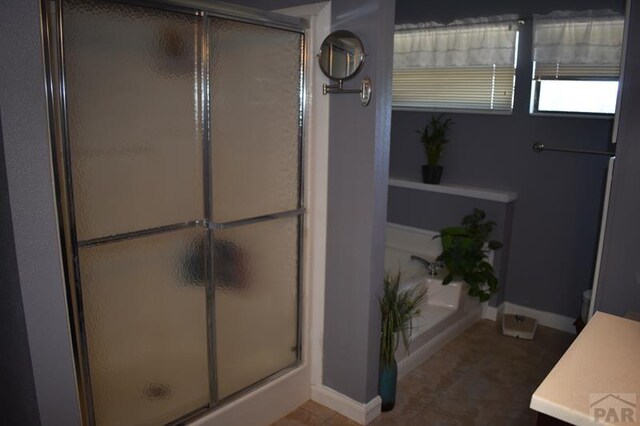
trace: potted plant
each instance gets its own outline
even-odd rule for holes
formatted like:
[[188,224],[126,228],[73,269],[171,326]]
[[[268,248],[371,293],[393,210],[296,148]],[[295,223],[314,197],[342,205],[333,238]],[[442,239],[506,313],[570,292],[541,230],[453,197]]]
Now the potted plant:
[[409,341],[412,331],[412,319],[420,313],[420,308],[426,297],[426,286],[416,286],[406,290],[400,290],[400,283],[401,273],[393,274],[387,271],[384,280],[384,293],[379,299],[382,321],[380,357],[379,391],[382,401],[382,411],[390,411],[395,404],[397,377],[397,364],[395,358],[395,353],[401,337],[407,351],[409,347]]
[[443,120],[444,113],[438,116],[432,116],[426,125],[423,131],[418,131],[421,135],[421,142],[424,147],[427,159],[427,165],[422,166],[423,183],[436,184],[440,183],[443,171],[443,167],[439,163],[443,150],[445,144],[449,142],[447,137],[448,135],[449,127],[452,123],[450,118]]
[[485,220],[486,215],[484,211],[474,208],[473,213],[463,218],[461,226],[444,228],[440,232],[441,239],[443,251],[437,259],[444,263],[449,273],[443,280],[443,285],[450,283],[456,276],[461,278],[469,284],[468,294],[473,297],[477,297],[481,302],[487,301],[498,288],[498,280],[491,264],[486,261],[489,250],[496,250],[502,247],[502,243],[496,240],[489,240],[489,236],[496,222]]

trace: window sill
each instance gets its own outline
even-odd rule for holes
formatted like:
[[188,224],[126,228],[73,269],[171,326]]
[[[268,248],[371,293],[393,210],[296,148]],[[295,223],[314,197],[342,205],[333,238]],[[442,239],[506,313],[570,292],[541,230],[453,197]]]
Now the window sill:
[[614,120],[615,116],[614,114],[589,114],[571,113],[549,112],[530,112],[529,115],[536,117],[547,117],[570,118],[580,118],[595,119]]
[[446,194],[486,200],[495,202],[508,203],[515,201],[518,193],[509,191],[502,191],[490,189],[452,184],[441,184],[435,185],[412,181],[390,178],[389,181],[389,186]]

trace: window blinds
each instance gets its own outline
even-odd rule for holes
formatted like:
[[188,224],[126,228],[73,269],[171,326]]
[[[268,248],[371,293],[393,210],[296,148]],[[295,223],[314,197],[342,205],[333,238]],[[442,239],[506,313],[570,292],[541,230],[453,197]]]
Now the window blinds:
[[620,69],[619,65],[598,65],[554,63],[536,63],[534,71],[534,79],[599,79],[614,80],[618,79]]
[[453,109],[506,111],[512,110],[518,25],[512,20],[495,22],[468,22],[447,26],[432,24],[423,24],[411,27],[403,26],[397,27],[394,42],[393,102],[395,108],[444,110]]
[[544,16],[534,15],[534,39],[533,48],[535,65],[534,79],[605,79],[614,80],[618,79],[624,27],[624,17],[607,10],[597,11],[576,12],[556,11]]
[[514,66],[477,66],[471,67],[397,69],[393,70],[393,106],[400,107],[434,109],[479,109],[509,111],[512,107],[514,80]]

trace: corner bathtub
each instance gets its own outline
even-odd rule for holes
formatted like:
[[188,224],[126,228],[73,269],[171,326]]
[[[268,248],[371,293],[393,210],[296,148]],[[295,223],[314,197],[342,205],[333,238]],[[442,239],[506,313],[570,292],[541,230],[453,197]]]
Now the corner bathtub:
[[401,344],[396,353],[400,378],[423,362],[447,343],[481,318],[481,308],[479,302],[467,296],[467,283],[455,280],[447,285],[441,285],[446,272],[442,270],[435,276],[430,276],[425,268],[420,262],[411,260],[412,254],[433,262],[441,251],[440,241],[432,238],[438,234],[430,231],[388,223],[386,230],[385,269],[393,274],[401,272],[400,289],[405,290],[420,285],[427,286],[427,297],[421,308],[421,314],[412,321],[413,331],[408,352]]

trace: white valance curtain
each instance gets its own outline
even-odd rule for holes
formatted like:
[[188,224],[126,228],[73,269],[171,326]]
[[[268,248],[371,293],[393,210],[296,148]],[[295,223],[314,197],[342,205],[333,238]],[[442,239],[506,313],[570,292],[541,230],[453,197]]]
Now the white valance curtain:
[[550,64],[575,64],[613,66],[617,67],[620,62],[622,48],[624,25],[624,17],[611,11],[605,10],[596,11],[591,10],[583,12],[557,11],[547,15],[534,15],[534,39],[533,43],[534,51],[534,59],[537,63]]
[[454,22],[448,25],[433,23],[402,25],[397,25],[394,40],[394,69],[465,67],[494,65],[498,66],[507,65],[513,66],[515,62],[516,36],[518,28],[516,15],[505,15],[501,17],[468,19]]

